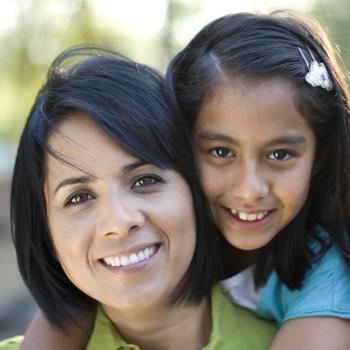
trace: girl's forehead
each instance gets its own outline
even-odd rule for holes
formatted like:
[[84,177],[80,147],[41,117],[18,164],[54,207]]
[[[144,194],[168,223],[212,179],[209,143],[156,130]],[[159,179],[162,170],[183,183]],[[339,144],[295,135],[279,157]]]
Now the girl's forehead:
[[294,86],[290,83],[280,79],[267,79],[269,80],[251,81],[235,81],[230,84],[219,85],[211,98],[203,106],[195,122],[195,130],[196,136],[201,135],[208,139],[217,137],[215,135],[229,135],[236,139],[254,139],[257,143],[265,144],[269,142],[273,139],[277,139],[283,136],[301,134],[308,138],[313,138],[313,130],[311,130],[305,117],[299,110]]
[[213,88],[211,96],[211,99],[220,99],[220,97],[225,96],[229,92],[237,94],[254,96],[255,97],[260,96],[265,97],[266,95],[269,96],[271,92],[275,93],[280,93],[286,96],[294,97],[297,92],[295,85],[289,80],[282,77],[277,76],[273,77],[248,77],[237,75],[239,76],[229,78],[222,81]]
[[232,79],[225,83],[215,86],[210,96],[204,103],[199,113],[198,120],[205,114],[210,114],[214,120],[216,119],[215,115],[219,110],[224,113],[233,117],[248,113],[259,114],[268,109],[270,114],[279,113],[283,110],[297,110],[297,98],[296,89],[292,83],[285,80],[277,78],[267,79]]

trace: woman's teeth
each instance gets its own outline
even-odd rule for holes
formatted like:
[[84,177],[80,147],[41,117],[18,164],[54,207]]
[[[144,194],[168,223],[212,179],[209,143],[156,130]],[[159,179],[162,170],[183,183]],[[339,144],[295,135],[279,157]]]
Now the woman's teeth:
[[230,209],[231,213],[243,221],[254,221],[263,219],[268,213],[268,211],[264,211],[253,213],[247,213],[235,210],[236,209]]
[[152,256],[154,255],[157,250],[156,246],[154,245],[153,245],[137,252],[127,255],[116,256],[104,258],[103,260],[107,265],[116,267],[123,266],[127,266],[135,264],[141,261],[147,260]]

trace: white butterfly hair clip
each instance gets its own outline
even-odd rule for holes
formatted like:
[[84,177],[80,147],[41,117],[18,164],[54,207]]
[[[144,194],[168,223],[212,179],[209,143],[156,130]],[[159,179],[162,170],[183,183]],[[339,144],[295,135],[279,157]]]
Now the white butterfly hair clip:
[[308,49],[310,55],[312,59],[311,64],[306,58],[302,48],[298,47],[298,50],[304,61],[308,69],[308,73],[305,75],[305,79],[308,83],[314,87],[321,87],[330,92],[333,88],[333,84],[330,78],[327,70],[323,62],[318,63],[310,49]]

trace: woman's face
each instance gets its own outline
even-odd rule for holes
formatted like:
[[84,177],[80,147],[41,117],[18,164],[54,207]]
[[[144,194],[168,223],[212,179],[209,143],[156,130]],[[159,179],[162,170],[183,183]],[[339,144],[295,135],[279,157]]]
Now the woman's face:
[[228,241],[237,248],[251,250],[264,246],[289,223],[293,220],[304,204],[308,194],[316,148],[315,136],[305,119],[296,108],[293,86],[284,81],[273,79],[259,82],[238,80],[233,84],[218,86],[209,100],[202,108],[196,121],[194,130],[196,159],[200,171],[202,184],[206,193],[215,222]]
[[188,185],[178,173],[172,170],[159,168],[151,164],[146,164],[123,150],[104,133],[86,116],[77,115],[69,118],[49,138],[49,144],[55,152],[64,157],[65,162],[48,155],[46,162],[47,176],[45,184],[45,194],[47,202],[49,225],[58,258],[70,280],[81,290],[104,305],[105,309],[120,312],[124,310],[138,310],[148,306],[164,306],[170,294],[174,292],[189,266],[193,256],[196,242],[196,231],[192,197]]

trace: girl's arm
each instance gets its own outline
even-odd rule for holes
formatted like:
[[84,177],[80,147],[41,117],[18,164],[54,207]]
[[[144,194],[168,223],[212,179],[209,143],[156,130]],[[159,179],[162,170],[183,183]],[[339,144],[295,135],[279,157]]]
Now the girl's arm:
[[46,349],[55,350],[77,350],[84,349],[90,336],[92,331],[95,314],[86,314],[79,318],[81,329],[76,324],[70,323],[66,325],[67,331],[69,333],[65,333],[57,327],[50,323],[40,311],[32,321],[27,330],[23,341],[19,350],[48,350]]
[[350,320],[343,319],[332,317],[306,317],[304,318],[298,318],[287,321],[280,329],[277,333],[269,350],[296,350],[294,349],[303,350],[350,350]]

